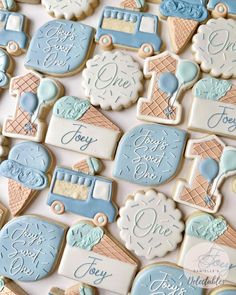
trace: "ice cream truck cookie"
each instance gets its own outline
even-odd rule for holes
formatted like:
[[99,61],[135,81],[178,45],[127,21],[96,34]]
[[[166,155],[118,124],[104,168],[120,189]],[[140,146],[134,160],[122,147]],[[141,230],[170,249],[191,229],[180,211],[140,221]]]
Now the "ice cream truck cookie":
[[236,147],[226,146],[224,142],[215,135],[211,135],[200,139],[193,139],[189,140],[186,148],[185,157],[192,160],[192,169],[189,175],[188,181],[182,179],[177,182],[173,200],[206,212],[213,213],[217,212],[220,206],[222,199],[222,195],[220,191],[220,188],[226,178],[236,174]]
[[139,12],[113,7],[110,7],[106,6],[103,11],[100,19],[95,37],[96,42],[98,42],[104,50],[110,50],[113,46],[118,47],[122,47],[127,48],[138,51],[139,56],[144,58],[159,53],[161,49],[162,42],[158,34],[158,30],[159,26],[158,23],[159,21],[157,16],[152,14]]
[[15,283],[15,282],[3,277],[0,277],[0,295],[27,295],[27,293],[19,286]]
[[210,292],[210,295],[235,295],[236,293],[236,286],[230,285],[223,285],[221,286],[220,286],[214,289]]
[[29,73],[12,78],[10,84],[10,94],[16,98],[16,105],[14,115],[9,117],[4,120],[3,130],[3,134],[8,137],[16,138],[39,142],[44,141],[47,125],[45,121],[49,110],[58,98],[63,95],[64,89],[62,85],[59,81],[49,78],[43,77],[35,72],[27,72]]
[[3,161],[0,166],[0,175],[1,175],[9,179],[8,184],[9,206],[12,216],[18,215],[27,207],[32,200],[35,195],[41,190],[45,188],[49,185],[49,178],[48,173],[52,166],[52,154],[44,145],[32,142],[24,142],[16,144],[9,152],[8,160]]
[[48,294],[49,295],[95,295],[96,293],[95,288],[92,287],[88,285],[81,283],[79,283],[65,290],[59,289],[61,288],[53,287]]
[[127,294],[131,286],[131,283],[137,270],[137,260],[115,240],[110,234],[100,227],[96,227],[93,223],[86,221],[81,221],[70,228],[67,234],[66,245],[59,268],[58,273],[66,277],[103,289],[121,294]]
[[46,143],[77,152],[96,157],[109,160],[113,159],[116,148],[121,135],[121,129],[113,123],[106,117],[90,104],[89,100],[82,100],[73,96],[64,96],[56,102],[53,108],[53,113],[49,125],[46,137]]
[[209,0],[207,6],[208,10],[210,10],[213,17],[216,18],[222,17],[225,18],[225,17],[236,18],[236,2],[233,0]]
[[53,212],[57,214],[62,214],[66,211],[70,212],[93,219],[95,224],[99,226],[105,226],[109,222],[114,222],[117,215],[117,208],[112,201],[113,181],[105,178],[93,175],[101,170],[100,161],[94,158],[88,158],[75,164],[72,169],[59,167],[55,169],[52,180],[47,204],[51,207]]

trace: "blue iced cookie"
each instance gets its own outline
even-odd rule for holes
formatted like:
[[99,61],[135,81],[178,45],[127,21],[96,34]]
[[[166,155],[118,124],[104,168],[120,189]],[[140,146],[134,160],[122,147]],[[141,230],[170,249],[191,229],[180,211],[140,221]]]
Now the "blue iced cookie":
[[212,11],[212,15],[214,18],[225,17],[230,17],[235,18],[236,16],[236,2],[233,0],[209,0],[207,6],[208,10]]

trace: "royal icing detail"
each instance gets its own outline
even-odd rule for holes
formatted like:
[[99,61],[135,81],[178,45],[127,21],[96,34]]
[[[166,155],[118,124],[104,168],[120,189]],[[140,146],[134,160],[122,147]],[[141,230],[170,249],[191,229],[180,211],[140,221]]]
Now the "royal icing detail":
[[49,220],[43,219],[37,216],[22,216],[12,220],[4,226],[0,233],[0,273],[5,276],[14,280],[23,281],[37,281],[44,278],[52,272],[59,255],[62,245],[65,233],[66,227]]
[[130,9],[133,10],[140,11],[144,10],[146,7],[146,1],[144,0],[122,0],[120,5],[122,5],[120,6],[126,9]]
[[89,101],[80,99],[72,96],[64,96],[55,103],[53,110],[53,114],[50,121],[45,142],[66,149],[96,157],[106,159],[113,159],[115,148],[116,150],[117,143],[121,135],[120,129],[102,114],[97,109],[90,105]]
[[101,55],[97,55],[86,63],[86,68],[83,72],[83,87],[84,87],[86,96],[90,99],[92,105],[99,106],[105,110],[111,109],[114,110],[119,110],[128,107],[138,99],[139,92],[143,89],[142,82],[143,76],[139,64],[135,62],[130,56],[118,51],[117,52],[111,53],[106,52]]
[[199,26],[198,32],[193,39],[193,44],[192,49],[194,53],[194,57],[197,62],[201,65],[201,69],[205,72],[210,72],[211,75],[216,77],[221,76],[227,79],[231,77],[236,77],[236,67],[235,62],[236,54],[234,48],[236,45],[235,39],[236,37],[236,22],[231,19],[227,20],[222,18],[216,20],[211,18],[206,25]]
[[27,74],[15,77],[11,79],[10,88],[10,92],[12,96],[16,97],[16,105],[14,115],[5,119],[3,127],[3,134],[6,136],[16,138],[40,142],[44,141],[47,125],[45,122],[47,109],[49,109],[60,96],[63,92],[63,87],[58,81],[50,78],[45,78],[33,72],[28,72]]
[[38,29],[31,41],[30,44],[25,61],[25,67],[36,70],[46,74],[60,76],[71,75],[80,70],[83,66],[89,54],[89,52],[93,42],[94,33],[94,29],[91,27],[82,23],[65,20],[54,20],[48,22]]
[[139,98],[137,109],[137,118],[153,122],[168,124],[179,124],[182,118],[182,107],[178,101],[180,96],[183,91],[191,87],[196,81],[199,75],[200,70],[197,64],[188,60],[181,60],[175,55],[165,51],[164,53],[145,59],[144,68],[144,74],[146,78],[151,78],[148,91],[148,98]]
[[109,49],[113,47],[113,46],[131,48],[139,51],[139,55],[142,57],[152,56],[154,53],[158,53],[161,48],[162,42],[158,34],[158,18],[155,14],[144,13],[128,10],[115,7],[110,7],[106,6],[103,11],[98,25],[95,37],[96,42],[98,42],[105,49]]
[[182,232],[184,229],[184,224],[181,220],[182,212],[175,208],[175,204],[171,199],[167,199],[164,195],[153,190],[149,190],[145,192],[141,191],[136,192],[134,196],[128,198],[124,207],[121,208],[119,213],[120,217],[117,222],[120,232],[121,239],[125,242],[126,248],[135,251],[136,256],[145,256],[146,259],[152,259],[156,257],[163,257],[167,252],[172,251],[176,248],[178,243],[182,240]]
[[203,289],[196,287],[192,286],[189,282],[187,277],[186,277],[183,269],[174,264],[166,263],[156,263],[146,267],[138,273],[134,281],[130,295],[141,295],[160,294],[167,295],[171,294],[180,295],[186,294],[203,295]]
[[48,294],[49,295],[75,295],[73,294],[80,295],[95,295],[95,288],[92,287],[88,285],[80,283],[79,283],[75,285],[65,290],[65,291],[59,288],[53,287]]
[[[132,280],[137,270],[137,264],[135,260],[131,255],[124,251],[117,241],[102,229],[99,227],[94,227],[94,225],[85,221],[81,221],[76,225],[72,226],[68,232],[67,237],[67,242],[59,268],[58,272],[62,275],[78,281],[111,291],[116,290],[117,293],[125,294],[129,291]],[[73,255],[73,260],[70,259]]]
[[193,160],[192,169],[188,182],[180,179],[177,183],[174,195],[174,200],[189,206],[208,212],[213,213],[217,212],[220,206],[222,197],[220,190],[220,186],[227,177],[236,174],[236,148],[229,146],[227,146],[217,137],[213,135],[212,136],[208,136],[201,139],[189,140],[187,145],[185,157]]
[[236,5],[234,1],[230,0],[209,0],[207,6],[208,10],[212,11],[212,16],[216,18],[221,17],[235,17],[236,13]]
[[11,60],[9,55],[4,50],[0,48],[0,89],[4,89],[8,87],[10,79],[10,76],[9,71],[11,67]]
[[26,50],[28,43],[28,38],[25,32],[26,26],[26,17],[22,14],[14,12],[10,12],[6,10],[0,10],[1,27],[0,31],[2,31],[0,41],[0,46],[6,49],[9,54],[12,55],[17,55],[21,54]]
[[97,0],[70,0],[69,2],[66,0],[42,0],[42,4],[46,9],[48,13],[56,17],[57,18],[64,18],[68,20],[73,19],[81,19],[88,15],[92,14],[95,7],[97,6],[98,2]]
[[101,177],[90,175],[90,170],[94,175],[94,168],[96,169],[97,164],[94,158],[90,160],[82,160],[73,167],[73,170],[60,167],[56,167],[52,180],[47,204],[50,205],[54,213],[61,214],[67,211],[90,218],[94,218],[94,223],[103,227],[108,222],[114,222],[117,215],[117,209],[112,200],[112,191],[113,185],[112,180]]
[[169,180],[175,175],[182,157],[186,141],[187,133],[184,131],[176,128],[155,124],[143,124],[134,128],[124,135],[120,142],[116,155],[115,164],[113,175],[118,178],[141,185],[150,186],[159,185]]
[[225,80],[219,80],[211,77],[207,77],[200,80],[195,86],[193,92],[194,97],[191,110],[189,119],[188,126],[191,129],[207,132],[235,138],[236,136],[236,99],[235,101],[236,86],[229,81]]
[[221,287],[216,288],[210,292],[210,295],[235,295],[236,293],[236,287],[232,285],[233,286],[227,285],[222,285],[224,286],[219,286]]

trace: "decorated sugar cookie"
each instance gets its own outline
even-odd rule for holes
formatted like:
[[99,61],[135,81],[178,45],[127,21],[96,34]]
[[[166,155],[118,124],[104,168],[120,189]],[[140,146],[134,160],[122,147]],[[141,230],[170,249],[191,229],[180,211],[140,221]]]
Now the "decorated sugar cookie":
[[50,15],[54,16],[59,19],[64,18],[68,20],[73,19],[82,19],[87,16],[91,15],[98,4],[98,0],[63,0],[57,1],[59,0],[42,0],[42,4]]
[[95,288],[92,287],[88,285],[80,283],[77,284],[65,290],[59,289],[61,288],[53,287],[48,294],[49,295],[95,295]]
[[223,285],[221,286],[220,286],[216,288],[210,292],[210,295],[235,295],[236,293],[236,286],[230,285]]
[[113,46],[118,47],[129,48],[138,51],[139,56],[144,58],[159,53],[161,49],[162,42],[158,34],[159,25],[158,23],[159,21],[157,16],[153,14],[145,13],[123,9],[115,7],[110,7],[106,6],[103,11],[98,25],[95,37],[96,42],[98,42],[104,50],[112,49]]
[[231,0],[209,0],[208,2],[207,9],[211,11],[212,15],[214,18],[225,17],[230,17],[235,18],[236,16],[236,5],[235,1]]
[[167,19],[171,41],[172,48],[175,53],[180,53],[186,47],[200,23],[205,21],[208,16],[208,12],[206,8],[206,0],[194,0],[190,1],[182,0],[163,0],[160,5],[159,9],[162,16]]
[[176,128],[155,124],[142,124],[130,130],[122,137],[117,150],[115,161],[115,166],[112,174],[117,178],[133,183],[146,186],[156,186],[166,182],[172,178],[176,174],[181,161],[187,137],[187,133],[184,131]]
[[9,141],[3,134],[2,136],[2,131],[0,126],[0,163],[7,157],[9,150]]
[[87,61],[85,70],[83,72],[83,86],[85,89],[85,93],[93,105],[98,106],[105,110],[111,109],[114,110],[120,110],[128,107],[138,99],[139,92],[143,89],[142,82],[143,76],[138,63],[133,60],[130,56],[125,53],[118,51],[113,53],[106,52],[101,55],[95,55],[92,60]]
[[91,223],[87,221],[81,221],[70,228],[67,234],[67,241],[66,245],[59,268],[58,273],[67,277],[93,286],[111,291],[115,291],[120,294],[127,294],[131,286],[131,283],[137,270],[137,263],[134,257],[117,242],[114,238],[101,227],[96,227]]
[[5,222],[8,214],[8,209],[0,203],[0,229],[1,229]]
[[27,293],[19,286],[14,282],[6,278],[2,277],[0,277],[0,295],[27,295]]
[[188,181],[180,180],[177,183],[174,195],[174,200],[184,204],[210,213],[214,213],[218,211],[222,200],[222,196],[220,191],[220,187],[226,178],[236,174],[236,147],[226,146],[217,136],[213,135],[198,139],[193,139],[188,141],[185,157],[192,160],[192,170],[190,173]]
[[133,195],[128,197],[125,206],[121,208],[119,214],[120,216],[117,222],[120,232],[121,239],[125,242],[126,248],[134,251],[137,256],[145,256],[146,259],[152,259],[156,257],[161,257],[165,256],[167,252],[172,251],[176,248],[178,243],[182,241],[182,232],[184,229],[184,224],[181,220],[182,214],[180,210],[176,209],[175,204],[171,199],[167,199],[166,196],[153,190],[145,191],[138,191]]
[[138,11],[142,11],[145,10],[146,6],[146,1],[144,0],[122,0],[120,5],[122,5],[120,6],[126,9],[129,9]]
[[4,10],[13,11],[16,9],[16,2],[13,0],[0,0],[0,9]]
[[236,86],[233,82],[225,80],[221,80],[210,77],[206,77],[197,82],[193,90],[193,101],[189,118],[188,127],[194,130],[217,134],[234,138],[236,137]]
[[57,167],[54,172],[51,184],[48,201],[47,202],[51,207],[53,212],[57,214],[62,214],[67,211],[90,218],[94,219],[94,223],[99,226],[103,226],[107,224],[107,222],[114,222],[117,215],[117,208],[112,201],[113,188],[113,184],[112,180],[94,175],[101,170],[101,163],[95,158],[89,158],[80,161],[71,169],[67,168]]
[[15,218],[6,224],[0,232],[0,274],[13,280],[25,282],[37,281],[44,278],[50,274],[54,269],[61,252],[65,235],[66,226],[45,218],[38,216],[25,215],[21,217]]
[[236,21],[231,19],[225,19],[222,18],[218,19],[210,19],[205,25],[201,25],[198,30],[197,34],[193,38],[193,42],[192,49],[194,53],[194,57],[196,61],[200,64],[201,68],[204,72],[209,72],[213,76],[217,77],[220,76],[223,78],[227,79],[231,77],[236,77],[236,62],[235,64],[236,53],[234,49],[235,44],[236,32]]
[[[0,48],[0,89],[4,89],[8,87],[9,86],[10,78],[11,77],[10,74],[11,73],[13,69],[13,65],[12,61],[10,57],[6,51]],[[1,14],[1,10],[0,12]]]
[[56,76],[65,76],[72,75],[80,71],[83,67],[90,53],[93,42],[94,32],[93,28],[84,24],[67,20],[54,20],[48,22],[38,29],[38,30],[34,35],[30,43],[25,60],[25,65],[27,68],[36,70],[45,74]]
[[178,100],[182,92],[192,86],[197,81],[200,71],[197,64],[188,60],[182,60],[177,56],[167,51],[161,54],[145,59],[144,66],[144,74],[146,78],[151,78],[148,91],[148,98],[139,98],[137,109],[137,118],[143,120],[159,123],[176,125],[180,123],[182,116],[182,107]]
[[46,115],[54,103],[63,93],[63,86],[56,80],[49,78],[45,78],[34,72],[29,72],[26,74],[18,76],[11,79],[10,88],[10,92],[12,96],[16,97],[16,106],[14,115],[5,119],[3,127],[3,134],[8,137],[10,137],[40,142],[44,140],[47,127],[46,121]]
[[9,206],[12,216],[18,215],[27,207],[32,200],[35,195],[41,190],[45,188],[49,185],[49,179],[48,172],[52,165],[52,156],[50,151],[43,145],[37,143],[31,142],[23,142],[17,144],[11,149],[7,160],[3,161],[0,166],[0,175],[1,175],[9,179],[8,184]]
[[7,52],[11,55],[19,55],[25,52],[28,44],[28,37],[26,34],[26,17],[22,14],[5,10],[0,10],[0,14],[1,24],[0,33],[2,37],[0,39],[0,47],[5,48]]
[[156,263],[147,266],[142,269],[137,275],[133,283],[130,295],[135,295],[166,294],[172,294],[181,295],[185,294],[188,295],[192,294],[197,295],[203,295],[203,289],[189,284],[188,278],[185,275],[184,270],[180,267],[172,263],[166,262]]
[[121,135],[121,131],[118,127],[91,105],[88,100],[82,100],[73,96],[65,96],[58,100],[54,106],[52,116],[50,121],[46,138],[46,143],[70,150],[104,159],[113,159],[116,147]]
[[186,223],[185,237],[183,241],[178,263],[181,266],[194,272],[196,276],[194,277],[202,276],[202,278],[206,277],[210,278],[215,277],[215,280],[210,281],[205,285],[211,288],[215,287],[215,283],[221,279],[221,284],[228,282],[236,283],[236,268],[234,267],[236,264],[236,231],[227,222],[222,216],[215,216],[202,212],[191,214]]

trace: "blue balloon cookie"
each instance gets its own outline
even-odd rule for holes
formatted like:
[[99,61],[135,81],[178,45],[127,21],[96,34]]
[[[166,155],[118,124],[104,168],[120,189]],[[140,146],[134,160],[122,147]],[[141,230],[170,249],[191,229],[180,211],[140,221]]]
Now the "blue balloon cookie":
[[117,152],[115,162],[115,167],[113,173],[115,177],[134,183],[147,186],[155,185],[159,185],[171,179],[176,173],[182,157],[186,141],[187,135],[185,131],[175,128],[157,124],[143,124],[134,128],[124,135],[120,142]]

